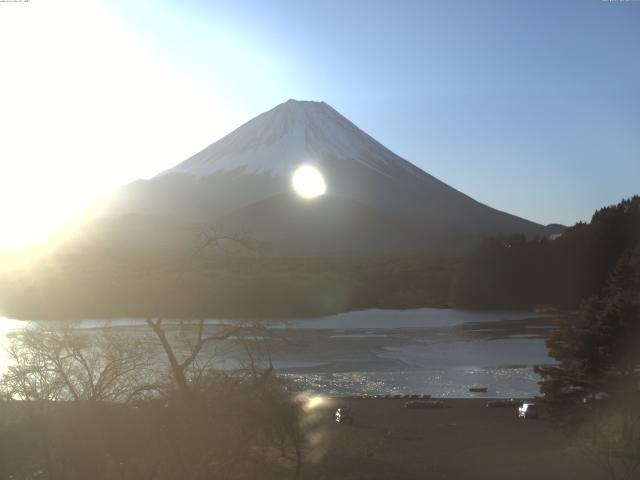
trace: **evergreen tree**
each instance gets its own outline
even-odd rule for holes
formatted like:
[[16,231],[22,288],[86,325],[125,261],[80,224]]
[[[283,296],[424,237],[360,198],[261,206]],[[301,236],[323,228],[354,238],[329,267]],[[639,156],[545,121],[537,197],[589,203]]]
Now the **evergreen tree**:
[[[577,317],[566,317],[555,332],[551,334],[547,341],[551,356],[558,361],[557,365],[537,368],[538,373],[542,376],[541,387],[549,413],[558,427],[573,431],[588,421],[592,424],[593,443],[597,443],[596,428],[600,418],[598,411],[599,406],[606,404],[609,411],[613,411],[627,419],[623,424],[629,426],[635,425],[640,417],[640,398],[638,389],[640,384],[640,241],[633,250],[628,250],[622,255],[609,277],[606,288],[600,297],[592,297],[583,302]],[[640,432],[620,432],[629,440]]]

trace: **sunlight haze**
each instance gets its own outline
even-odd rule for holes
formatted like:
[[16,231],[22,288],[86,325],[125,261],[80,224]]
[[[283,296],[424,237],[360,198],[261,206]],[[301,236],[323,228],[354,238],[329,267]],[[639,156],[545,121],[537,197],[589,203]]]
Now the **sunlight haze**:
[[141,178],[150,178],[193,155],[253,117],[290,98],[325,101],[386,146],[434,176],[483,203],[542,224],[587,221],[595,208],[633,194],[640,174],[640,145],[637,86],[640,76],[635,59],[640,8],[606,2],[539,2],[535,4],[457,2],[455,6],[433,2],[407,3],[412,15],[383,2],[351,2],[321,9],[295,2],[196,2],[54,1],[34,0],[27,3],[2,3],[0,13],[3,71],[0,93],[0,211],[5,225],[0,248],[19,247],[42,239],[52,229],[78,216],[92,200],[116,187]]
[[108,12],[94,3],[82,1],[56,2],[35,1],[30,4],[3,5],[0,17],[0,40],[4,46],[12,46],[3,50],[4,73],[0,93],[0,130],[4,134],[0,143],[0,210],[4,223],[0,248],[18,248],[40,240],[53,229],[80,214],[90,201],[119,185],[140,178],[149,177],[187,157],[227,131],[227,124],[240,122],[242,116],[220,98],[194,86],[190,81],[160,62]]

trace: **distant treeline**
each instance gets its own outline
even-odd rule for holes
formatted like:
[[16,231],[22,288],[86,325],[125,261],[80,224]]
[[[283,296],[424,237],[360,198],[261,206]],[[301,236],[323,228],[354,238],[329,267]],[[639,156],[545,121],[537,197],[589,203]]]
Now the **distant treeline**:
[[455,265],[451,259],[424,256],[406,257],[345,257],[325,258],[242,256],[217,255],[195,261],[186,257],[81,254],[75,253],[52,259],[31,269],[6,273],[0,280],[2,313],[8,317],[24,319],[58,319],[162,316],[168,318],[226,317],[231,318],[272,318],[325,315],[344,311],[371,308],[413,308],[425,306],[449,306],[451,302]]
[[600,292],[612,267],[624,251],[640,241],[640,197],[636,196],[617,205],[597,210],[589,224],[578,223],[556,239],[528,239],[523,235],[501,236],[485,239],[479,248],[465,257],[454,258],[441,256],[285,257],[216,254],[195,257],[187,252],[181,255],[137,254],[76,250],[50,257],[29,268],[0,272],[0,313],[8,317],[24,319],[55,319],[141,317],[190,318],[217,317],[240,318],[279,318],[326,315],[344,311],[373,308],[394,309],[447,306],[501,309],[528,309],[540,306],[575,310],[583,299]]
[[597,210],[589,223],[578,223],[556,239],[528,239],[521,235],[500,236],[486,239],[478,250],[468,257],[461,268],[455,288],[455,303],[464,306],[482,308],[531,308],[537,306],[551,306],[563,309],[576,309],[582,300],[601,292],[612,269],[625,250],[633,248],[640,240],[640,196],[635,196],[616,205]]

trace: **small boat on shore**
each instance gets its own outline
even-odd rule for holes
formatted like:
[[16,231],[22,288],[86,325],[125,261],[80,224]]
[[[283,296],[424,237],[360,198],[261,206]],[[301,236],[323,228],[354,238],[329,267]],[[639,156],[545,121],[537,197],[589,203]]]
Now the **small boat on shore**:
[[468,390],[473,393],[486,393],[488,389],[487,387],[479,386],[470,386]]

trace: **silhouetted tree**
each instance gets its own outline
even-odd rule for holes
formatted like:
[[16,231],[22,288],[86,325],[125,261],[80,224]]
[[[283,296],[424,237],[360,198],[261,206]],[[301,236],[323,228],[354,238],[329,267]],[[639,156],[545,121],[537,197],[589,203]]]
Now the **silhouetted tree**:
[[[589,426],[592,456],[605,463],[612,475],[619,473],[626,475],[640,467],[640,241],[634,249],[625,251],[614,267],[602,295],[584,300],[578,316],[568,316],[561,321],[558,329],[551,334],[547,341],[551,355],[560,363],[552,366],[539,367],[537,371],[542,376],[541,387],[547,408],[555,425],[575,434],[583,435],[585,426]],[[611,465],[616,457],[621,460],[617,468]]]

